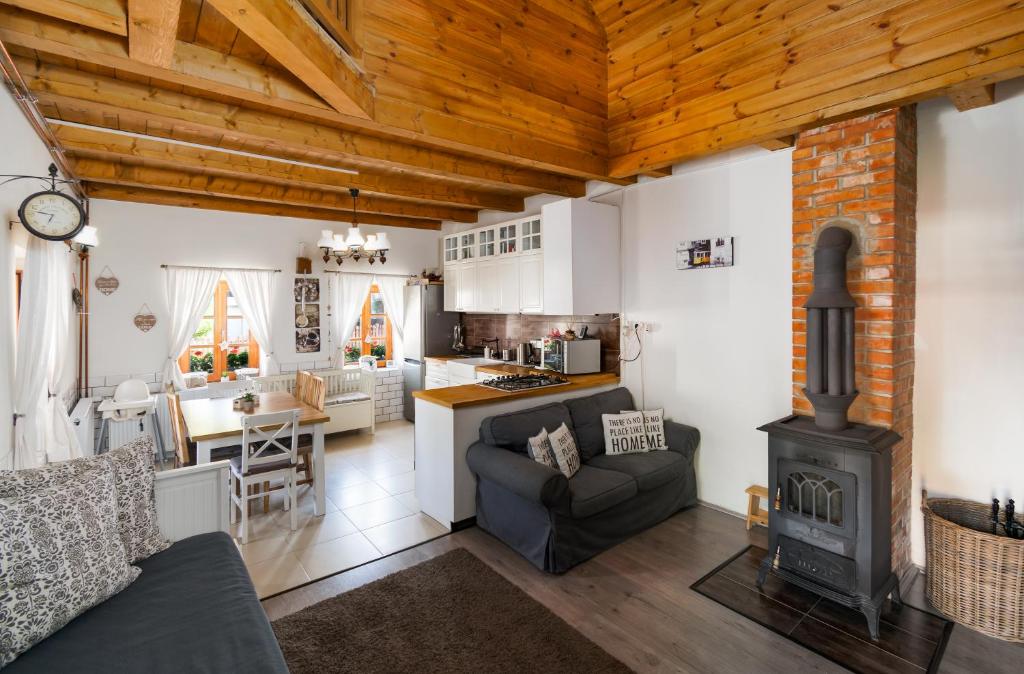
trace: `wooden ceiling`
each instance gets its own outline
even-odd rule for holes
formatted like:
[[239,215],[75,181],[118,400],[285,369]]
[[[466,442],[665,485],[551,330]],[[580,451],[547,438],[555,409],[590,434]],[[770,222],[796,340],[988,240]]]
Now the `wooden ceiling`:
[[444,220],[475,222],[479,209],[522,210],[524,196],[541,193],[579,197],[588,178],[627,183],[638,175],[661,175],[676,161],[752,143],[784,148],[794,132],[865,111],[947,93],[963,108],[991,102],[990,83],[1024,74],[1024,2],[966,0],[0,0],[0,37],[91,197],[349,221],[349,186],[361,189],[357,218],[364,223],[435,228]]

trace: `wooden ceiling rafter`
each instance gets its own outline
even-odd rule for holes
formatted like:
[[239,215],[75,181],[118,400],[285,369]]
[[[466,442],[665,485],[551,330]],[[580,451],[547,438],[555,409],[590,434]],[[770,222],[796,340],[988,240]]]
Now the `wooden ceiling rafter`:
[[[42,103],[89,111],[102,123],[96,125],[114,128],[114,120],[127,120],[135,127],[147,127],[148,121],[159,122],[163,127],[192,132],[196,135],[231,148],[234,138],[248,145],[234,148],[251,151],[260,146],[260,153],[271,155],[284,150],[300,156],[304,153],[332,158],[343,167],[374,173],[396,171],[486,189],[504,189],[521,188],[527,192],[544,192],[568,196],[581,196],[586,189],[582,180],[423,148],[418,146],[392,143],[376,137],[323,126],[266,112],[259,112],[206,99],[197,100],[186,94],[106,77],[70,68],[16,58],[16,62],[29,86]],[[152,131],[150,135],[165,135],[159,131]]]
[[[344,192],[312,189],[257,180],[226,177],[171,168],[156,167],[123,162],[86,158],[73,158],[71,162],[76,174],[83,180],[108,184],[206,194],[228,198],[299,205],[351,212],[353,205],[351,196]],[[388,215],[435,220],[449,220],[459,222],[476,222],[476,210],[395,200],[361,194],[356,204],[359,215]]]
[[167,68],[173,61],[181,0],[128,0],[128,45],[130,58],[150,65]]
[[[85,187],[90,198],[232,212],[257,214],[348,223],[352,218],[341,211],[267,202],[250,201],[200,194],[193,194],[86,182]],[[366,221],[360,220],[360,224],[434,230],[441,230],[441,220],[416,219],[369,214]]]
[[352,187],[360,189],[363,194],[421,203],[475,209],[488,209],[515,212],[524,210],[522,195],[472,190],[411,176],[361,173],[347,174],[330,168],[285,163],[277,159],[232,154],[215,147],[200,147],[173,143],[164,138],[132,136],[113,132],[105,128],[51,124],[52,131],[68,155],[113,161],[130,160],[135,163],[163,168],[181,167],[211,174],[242,179],[259,179],[284,185],[296,185],[313,189],[347,192]]

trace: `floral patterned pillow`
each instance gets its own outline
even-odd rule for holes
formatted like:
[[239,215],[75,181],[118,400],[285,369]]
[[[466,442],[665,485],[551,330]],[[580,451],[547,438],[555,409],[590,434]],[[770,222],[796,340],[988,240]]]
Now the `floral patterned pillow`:
[[63,483],[93,469],[98,463],[113,467],[117,498],[117,521],[124,548],[131,563],[135,563],[167,548],[171,543],[160,534],[155,508],[153,453],[153,437],[146,434],[119,448],[102,455],[51,464],[41,468],[15,471],[0,471],[0,498],[10,498],[25,495],[36,490]]
[[7,665],[25,651],[65,625],[78,615],[124,589],[138,577],[140,569],[129,565],[118,529],[114,471],[109,462],[95,462],[68,480],[16,496],[0,499],[0,622],[0,667]]

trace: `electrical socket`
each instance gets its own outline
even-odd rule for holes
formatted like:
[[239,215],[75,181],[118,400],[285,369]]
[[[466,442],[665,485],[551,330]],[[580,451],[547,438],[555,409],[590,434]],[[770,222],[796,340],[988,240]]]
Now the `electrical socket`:
[[628,321],[623,323],[622,328],[622,335],[626,337],[634,335],[634,330],[641,333],[651,333],[654,329],[654,324],[640,321]]

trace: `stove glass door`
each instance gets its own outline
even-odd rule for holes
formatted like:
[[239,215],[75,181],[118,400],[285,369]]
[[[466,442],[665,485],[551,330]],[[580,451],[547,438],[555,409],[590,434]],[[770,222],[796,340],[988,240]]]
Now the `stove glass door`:
[[781,460],[778,471],[779,485],[782,501],[781,513],[785,516],[815,526],[852,536],[856,531],[856,475],[833,470],[816,465],[789,460]]

